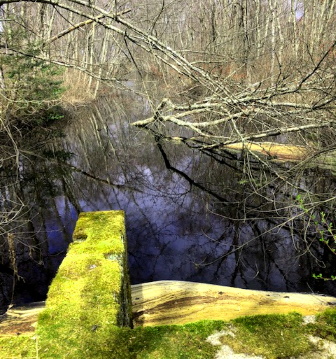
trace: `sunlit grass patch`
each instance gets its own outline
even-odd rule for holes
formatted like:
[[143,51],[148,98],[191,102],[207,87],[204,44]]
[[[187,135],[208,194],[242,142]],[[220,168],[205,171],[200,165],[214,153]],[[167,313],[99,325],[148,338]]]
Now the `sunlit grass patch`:
[[235,352],[253,354],[262,356],[268,359],[277,359],[295,357],[303,354],[315,349],[314,345],[309,340],[307,334],[307,328],[302,325],[303,320],[301,315],[297,313],[292,313],[287,315],[271,315],[249,316],[238,318],[232,321],[235,335],[233,336],[228,335],[221,338],[223,342],[231,347]]

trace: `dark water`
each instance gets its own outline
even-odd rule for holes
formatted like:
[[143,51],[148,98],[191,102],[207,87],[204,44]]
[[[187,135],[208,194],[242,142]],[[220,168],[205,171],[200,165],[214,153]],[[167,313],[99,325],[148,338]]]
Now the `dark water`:
[[[186,280],[262,290],[311,292],[316,291],[336,295],[334,283],[314,280],[311,275],[325,269],[322,261],[327,258],[326,250],[314,239],[304,237],[304,222],[295,219],[282,226],[284,211],[280,208],[276,212],[272,206],[272,196],[276,196],[279,203],[290,203],[295,194],[286,192],[285,188],[273,183],[264,190],[267,198],[246,192],[244,174],[234,160],[225,163],[179,144],[161,142],[159,148],[152,135],[129,124],[145,117],[150,110],[139,98],[119,95],[98,100],[89,108],[81,107],[65,129],[66,137],[54,144],[56,149],[63,148],[73,154],[70,161],[77,171],[61,165],[59,170],[53,161],[48,164],[49,181],[52,193],[36,195],[31,210],[34,228],[40,243],[44,243],[44,251],[40,263],[36,259],[33,266],[21,266],[22,272],[35,270],[38,295],[34,297],[23,283],[18,285],[17,296],[22,292],[31,299],[37,300],[45,295],[47,285],[66,251],[79,211],[113,210],[121,209],[126,212],[130,272],[132,284],[157,280]],[[324,182],[299,180],[299,185],[314,190],[319,186],[334,191],[335,179],[323,177]],[[164,156],[169,158],[170,163],[177,171],[167,169]],[[26,191],[28,197],[30,191],[28,185]],[[290,210],[294,215],[297,208]]]

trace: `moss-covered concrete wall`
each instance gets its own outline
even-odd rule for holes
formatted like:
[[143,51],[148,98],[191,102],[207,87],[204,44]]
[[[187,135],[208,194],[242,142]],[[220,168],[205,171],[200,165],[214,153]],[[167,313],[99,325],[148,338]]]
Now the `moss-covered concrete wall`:
[[99,353],[105,346],[111,350],[113,340],[118,341],[118,329],[123,326],[132,326],[130,287],[127,262],[127,250],[125,230],[125,217],[123,211],[82,212],[77,222],[73,237],[73,242],[70,246],[67,255],[61,265],[55,278],[50,286],[46,303],[46,310],[39,315],[37,332],[39,340],[41,358],[79,358],[94,357],[95,348],[99,347]]

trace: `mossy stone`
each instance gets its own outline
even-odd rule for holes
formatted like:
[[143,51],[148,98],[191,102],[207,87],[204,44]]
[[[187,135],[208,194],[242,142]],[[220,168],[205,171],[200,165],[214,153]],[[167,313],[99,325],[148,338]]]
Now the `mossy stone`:
[[49,289],[46,305],[46,310],[40,314],[37,331],[41,348],[40,353],[40,358],[70,358],[93,357],[98,344],[103,352],[105,347],[110,348],[114,339],[117,343],[121,326],[131,326],[131,305],[129,277],[127,271],[127,250],[125,238],[125,220],[124,211],[82,212],[77,222],[73,237],[74,241],[69,247],[67,255],[61,265]]

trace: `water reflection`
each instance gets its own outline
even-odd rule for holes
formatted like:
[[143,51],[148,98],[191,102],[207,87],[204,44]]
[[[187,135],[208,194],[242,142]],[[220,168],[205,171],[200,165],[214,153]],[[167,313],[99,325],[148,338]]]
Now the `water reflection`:
[[[258,207],[258,215],[254,220],[252,214],[244,221],[238,222],[230,219],[238,216],[243,219],[244,208],[239,204],[243,194],[238,184],[242,174],[236,169],[233,160],[231,168],[210,157],[182,146],[165,143],[160,144],[169,159],[171,167],[179,170],[173,171],[166,168],[167,164],[153,137],[146,133],[130,126],[129,123],[147,115],[138,101],[130,101],[118,96],[118,99],[101,98],[91,110],[84,109],[68,129],[64,146],[74,154],[73,165],[85,171],[89,176],[79,172],[73,173],[72,182],[68,190],[77,201],[82,211],[121,209],[126,210],[131,277],[133,283],[167,279],[199,281],[246,288],[291,291],[304,291],[317,290],[333,292],[333,284],[322,285],[311,278],[311,272],[318,269],[318,260],[313,257],[319,249],[311,245],[308,254],[306,244],[300,245],[300,234],[293,233],[293,226],[277,227],[276,216],[267,217],[273,203],[257,196],[249,196],[254,207]],[[275,184],[266,188],[268,194],[275,192],[281,197],[280,189]],[[289,197],[289,193],[283,193],[283,197]],[[210,193],[218,194],[217,198]]]
[[[35,182],[25,186],[25,197],[31,201],[30,215],[31,231],[39,244],[40,256],[26,259],[20,266],[20,274],[31,273],[30,280],[17,286],[17,299],[22,294],[32,300],[40,300],[47,291],[47,287],[66,251],[79,211],[114,210],[121,209],[126,211],[130,271],[132,283],[169,279],[195,281],[255,289],[282,291],[318,291],[336,295],[334,283],[313,280],[312,273],[321,271],[323,259],[332,269],[334,261],[314,238],[302,239],[304,224],[294,218],[283,226],[277,226],[283,222],[284,210],[280,207],[274,209],[274,197],[285,208],[293,199],[295,192],[275,182],[267,183],[262,194],[253,193],[245,184],[244,171],[235,159],[211,156],[178,144],[172,144],[131,126],[130,123],[145,117],[146,103],[134,98],[118,95],[101,98],[89,107],[77,109],[75,117],[65,129],[66,137],[53,144],[53,151],[62,149],[74,154],[67,165],[50,161],[38,170],[47,185],[52,184],[53,191],[42,194],[34,173],[41,164],[31,171]],[[327,193],[335,193],[335,179],[321,176],[319,180],[300,182],[313,193],[322,189]],[[36,288],[27,289],[35,280]],[[33,298],[32,291],[39,294]]]

